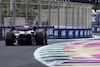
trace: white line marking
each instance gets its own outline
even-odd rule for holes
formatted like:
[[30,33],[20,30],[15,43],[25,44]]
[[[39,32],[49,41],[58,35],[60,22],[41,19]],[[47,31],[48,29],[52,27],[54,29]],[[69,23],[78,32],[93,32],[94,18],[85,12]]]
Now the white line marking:
[[[63,45],[63,47],[60,48],[60,49],[64,47],[67,46],[67,43],[69,45],[75,43],[79,42],[80,41],[75,41],[73,42],[63,42],[59,44],[59,43],[47,45],[39,48],[37,49],[36,50],[33,54],[33,55],[36,59],[37,60],[45,65],[50,66],[48,67],[52,67],[56,64],[64,62],[63,60],[61,61],[57,60],[59,61],[53,61],[50,63],[51,62],[47,62],[43,61],[43,60],[39,54],[40,50],[44,49],[45,48],[53,48],[51,46],[57,45],[55,47],[59,45]],[[42,54],[44,54],[48,53],[46,54],[51,53],[56,54],[65,53],[63,52],[47,52]],[[70,56],[68,59],[72,59]],[[65,55],[67,56],[66,53]],[[58,51],[59,51],[59,50],[58,49]],[[54,56],[54,55],[53,54],[53,56]],[[55,59],[56,59],[56,58],[55,57]],[[65,45],[65,46],[64,46],[64,45]]]

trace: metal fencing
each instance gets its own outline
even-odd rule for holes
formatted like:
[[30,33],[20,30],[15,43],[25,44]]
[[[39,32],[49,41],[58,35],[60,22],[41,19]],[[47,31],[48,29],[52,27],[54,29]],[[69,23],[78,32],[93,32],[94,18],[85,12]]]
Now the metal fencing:
[[[7,29],[11,26],[24,25],[26,23],[27,23],[32,26],[36,26],[36,25],[40,27],[41,27],[45,26],[46,28],[48,27],[47,33],[48,31],[48,37],[50,32],[52,33],[52,34],[50,38],[77,38],[92,37],[92,32],[90,31],[92,31],[91,27],[92,23],[91,12],[93,5],[84,3],[69,2],[50,0],[0,0],[0,25],[4,25],[0,27],[0,37],[4,38]],[[54,26],[53,28],[49,29],[49,25],[50,27]],[[41,31],[41,28],[40,29]]]
[[[28,0],[21,0],[23,1],[17,0],[12,0],[12,3],[11,1],[10,3],[11,0],[1,0],[0,5],[0,24],[3,25],[23,25],[25,23],[29,23],[31,25],[40,25],[44,26],[46,25],[55,26],[55,28],[63,28],[67,29],[65,28],[71,29],[76,28],[74,29],[81,28],[91,28],[91,13],[92,5],[83,3],[79,3],[73,2],[75,3],[69,2],[58,1],[52,0],[34,0],[36,1]],[[13,6],[10,6],[11,5]]]
[[39,10],[38,15],[39,25],[42,25],[43,23],[47,23],[47,25],[52,25],[50,26],[54,25],[56,29],[57,28],[72,29],[83,28],[91,28],[91,10],[93,6],[89,4],[81,3],[64,2],[63,1],[57,2],[53,0],[51,1],[46,1],[42,0],[38,3],[39,5],[38,12]]

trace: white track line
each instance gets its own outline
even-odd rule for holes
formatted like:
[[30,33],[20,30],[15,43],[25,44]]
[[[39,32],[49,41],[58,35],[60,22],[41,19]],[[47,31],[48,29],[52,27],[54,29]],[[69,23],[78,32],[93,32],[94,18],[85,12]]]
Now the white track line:
[[[33,55],[36,59],[37,60],[45,65],[49,66],[50,67],[54,67],[54,65],[60,63],[65,62],[63,60],[61,61],[57,60],[59,61],[52,61],[52,63],[48,63],[43,60],[40,56],[39,54],[40,50],[41,50],[48,47],[56,45],[59,45],[57,44],[62,45],[60,44],[65,44],[68,45],[66,44],[70,45],[70,44],[79,42],[80,41],[76,41],[72,42],[63,42],[59,44],[60,43],[53,44],[47,45],[39,48],[37,49],[36,50],[33,54]],[[58,53],[56,52],[48,52],[51,53]],[[73,59],[70,57],[68,58],[66,59]],[[66,46],[61,47],[60,49],[64,47]],[[58,52],[61,53],[65,53],[63,52]],[[56,47],[58,46],[54,46]],[[59,51],[59,50],[58,49],[58,51]],[[44,53],[43,52],[43,54],[44,54]],[[67,56],[67,55],[66,54],[66,56]]]

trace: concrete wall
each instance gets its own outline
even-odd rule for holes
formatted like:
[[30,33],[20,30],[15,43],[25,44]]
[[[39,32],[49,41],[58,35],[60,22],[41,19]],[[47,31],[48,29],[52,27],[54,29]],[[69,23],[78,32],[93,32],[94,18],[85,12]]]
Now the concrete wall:
[[[23,17],[16,17],[15,20],[15,25],[24,25],[25,23],[25,18]],[[5,17],[4,20],[4,25],[12,25],[12,19],[14,18],[10,17]]]

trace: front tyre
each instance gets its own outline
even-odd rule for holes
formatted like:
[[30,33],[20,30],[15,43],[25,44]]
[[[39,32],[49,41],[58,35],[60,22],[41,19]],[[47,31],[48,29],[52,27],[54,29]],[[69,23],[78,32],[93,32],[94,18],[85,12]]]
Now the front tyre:
[[6,46],[10,46],[14,45],[14,33],[13,32],[9,32],[6,34],[5,41]]

